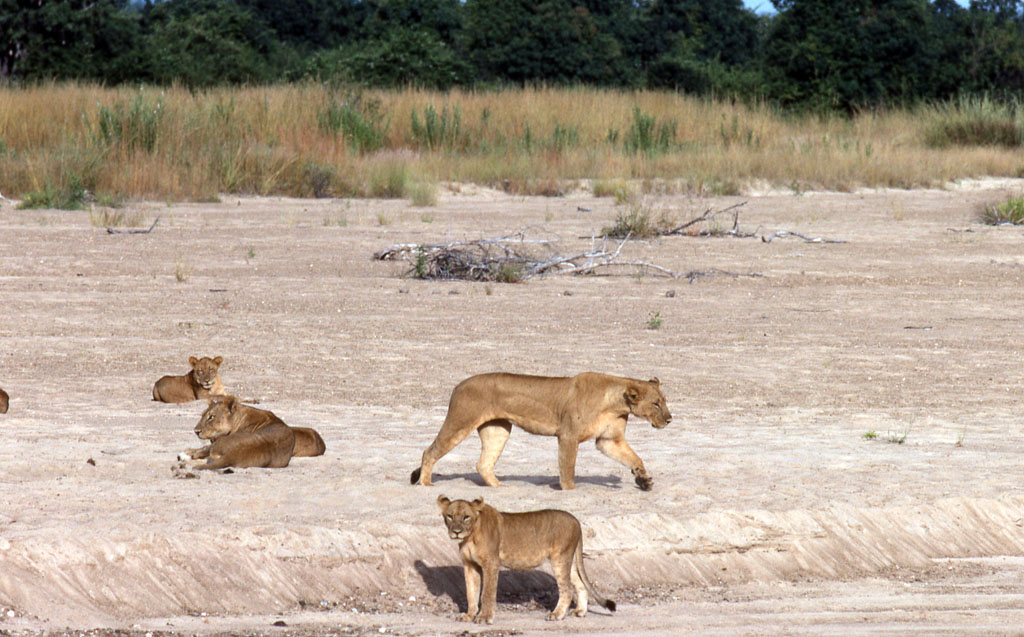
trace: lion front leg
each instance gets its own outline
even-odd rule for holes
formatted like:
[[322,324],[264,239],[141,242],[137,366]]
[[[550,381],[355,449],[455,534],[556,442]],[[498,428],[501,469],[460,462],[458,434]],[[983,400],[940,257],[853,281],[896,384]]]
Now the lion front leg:
[[597,439],[596,445],[599,450],[607,456],[630,468],[636,483],[641,490],[648,491],[653,488],[653,480],[648,474],[642,461],[624,439]]
[[558,459],[560,478],[560,485],[562,490],[570,490],[575,489],[575,466],[578,450],[579,442],[577,438],[569,436],[560,436],[558,439]]
[[458,616],[456,620],[468,622],[475,620],[479,612],[480,585],[481,583],[481,570],[479,566],[474,563],[468,562],[464,562],[464,575],[467,598],[467,612]]
[[499,567],[498,563],[494,562],[482,566],[482,575],[483,583],[481,597],[481,608],[474,620],[477,623],[493,624],[496,605],[498,574]]

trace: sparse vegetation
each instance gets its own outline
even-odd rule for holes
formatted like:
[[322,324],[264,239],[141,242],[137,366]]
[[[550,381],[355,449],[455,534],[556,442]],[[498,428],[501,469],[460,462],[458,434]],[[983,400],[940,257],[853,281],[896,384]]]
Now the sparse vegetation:
[[650,314],[646,324],[647,329],[656,330],[660,328],[663,324],[663,320],[659,312],[655,311]]
[[135,212],[128,212],[120,210],[104,208],[99,208],[90,210],[89,214],[91,225],[95,227],[137,227],[142,225],[142,217],[141,213]]
[[413,206],[424,207],[435,206],[438,204],[439,196],[438,188],[436,183],[430,182],[418,181],[411,184],[408,188],[408,193]]
[[869,430],[862,435],[863,440],[873,440],[878,438],[879,434],[873,430]]
[[[763,103],[735,104],[671,92],[532,87],[497,91],[349,90],[313,83],[267,87],[212,88],[194,94],[182,86],[156,90],[45,83],[10,86],[0,94],[0,174],[4,175],[3,193],[37,207],[82,207],[86,190],[126,199],[208,200],[220,193],[350,197],[418,197],[416,182],[473,183],[501,187],[511,193],[561,195],[578,179],[593,179],[593,193],[625,203],[637,192],[733,193],[755,180],[804,189],[848,190],[860,186],[922,187],[979,174],[1018,177],[1022,169],[1018,140],[1022,121],[1019,107],[964,101],[905,110],[866,110],[851,117],[785,114]],[[991,120],[1016,131],[994,136],[946,134],[947,139],[975,140],[971,151],[938,137],[934,129],[954,130],[953,120],[978,118],[987,107]]]
[[625,210],[619,212],[613,225],[602,229],[600,235],[615,238],[623,238],[642,239],[654,237],[669,227],[670,221],[667,214],[663,211],[658,211],[649,199],[642,197],[632,197]]
[[184,265],[180,263],[176,263],[174,272],[175,280],[179,283],[183,283],[187,281],[191,273],[191,268]]
[[990,225],[1019,225],[1024,224],[1024,195],[1011,198],[1003,202],[997,204],[985,206],[979,215],[979,222]]

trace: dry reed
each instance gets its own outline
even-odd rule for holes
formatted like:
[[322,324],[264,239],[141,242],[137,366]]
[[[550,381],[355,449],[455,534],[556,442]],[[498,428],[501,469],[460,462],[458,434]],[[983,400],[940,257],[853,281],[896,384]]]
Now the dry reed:
[[[495,91],[454,90],[444,93],[415,89],[359,92],[309,84],[215,89],[194,93],[182,88],[115,88],[53,83],[0,90],[0,192],[17,198],[48,189],[58,192],[72,186],[108,196],[130,199],[205,200],[226,192],[304,196],[411,196],[422,182],[473,182],[528,193],[559,194],[563,183],[578,180],[658,180],[672,189],[706,193],[735,193],[755,183],[844,191],[857,187],[927,187],[966,176],[1024,176],[1024,163],[1017,149],[995,146],[936,148],[927,137],[949,109],[925,108],[864,113],[852,118],[785,115],[766,104],[745,105],[699,99],[672,93],[536,87]],[[412,133],[413,116],[423,119],[429,106],[436,113],[458,114],[458,122],[447,119],[449,145],[428,149]],[[667,135],[662,146],[633,151],[624,140],[635,133],[639,117],[647,117]],[[332,115],[352,117],[378,136],[379,150],[362,142]],[[379,119],[374,121],[368,105],[375,105]]]

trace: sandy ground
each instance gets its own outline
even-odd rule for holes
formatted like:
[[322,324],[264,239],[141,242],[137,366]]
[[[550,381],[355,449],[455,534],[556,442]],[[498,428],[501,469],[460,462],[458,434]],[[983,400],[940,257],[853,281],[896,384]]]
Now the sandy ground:
[[[140,204],[127,209],[159,223],[150,235],[109,235],[84,212],[0,208],[0,385],[12,395],[10,413],[0,417],[0,633],[69,632],[312,634],[680,634],[1024,633],[1024,436],[1019,415],[1024,327],[1024,228],[981,226],[972,220],[981,205],[1022,193],[1024,182],[1003,181],[940,190],[786,194],[704,199],[670,196],[649,203],[681,220],[740,202],[740,228],[840,239],[845,243],[678,237],[629,243],[621,257],[650,261],[679,273],[712,272],[691,280],[648,276],[550,277],[519,284],[427,282],[399,278],[409,264],[373,261],[371,254],[392,244],[495,237],[528,227],[564,254],[582,251],[618,211],[610,198],[522,198],[468,187],[443,192],[439,206],[419,209],[403,201],[284,200],[225,197],[218,204]],[[664,431],[632,420],[626,435],[656,481],[652,492],[639,492],[627,471],[587,444],[581,447],[575,492],[557,489],[556,441],[515,431],[496,469],[504,487],[484,488],[473,471],[480,446],[474,436],[437,463],[434,488],[410,487],[407,478],[440,425],[451,389],[464,377],[495,370],[562,376],[588,370],[661,380],[675,419]],[[565,508],[583,521],[590,577],[620,608],[554,624],[542,619],[556,597],[547,571],[502,574],[495,625],[481,628],[452,620],[465,599],[455,543],[447,539],[434,499],[481,496],[500,509]],[[226,388],[295,424],[317,428],[329,446],[325,457],[296,459],[286,470],[251,469],[179,480],[172,472],[177,452],[197,445],[192,429],[205,405],[152,403],[151,384],[163,374],[186,372],[192,354],[225,356],[221,372]]]

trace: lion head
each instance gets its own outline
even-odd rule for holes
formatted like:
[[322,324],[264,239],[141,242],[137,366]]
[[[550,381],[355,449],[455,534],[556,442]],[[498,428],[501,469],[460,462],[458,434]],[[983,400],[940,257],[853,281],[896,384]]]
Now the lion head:
[[219,367],[223,361],[223,357],[219,356],[212,358],[204,357],[198,360],[195,356],[191,356],[188,361],[192,367],[192,375],[197,384],[208,390],[214,386],[217,380]]
[[660,388],[660,381],[653,377],[650,381],[637,383],[626,390],[625,399],[631,413],[636,416],[647,420],[657,429],[663,428],[671,422],[672,416],[668,409],[666,400]]
[[194,430],[197,436],[201,439],[213,441],[232,432],[234,427],[232,416],[238,405],[237,400],[233,395],[221,398],[208,399],[208,406],[201,416]]
[[450,538],[457,540],[467,539],[472,533],[484,504],[483,498],[478,498],[471,502],[464,500],[451,501],[441,494],[437,501],[444,518]]

